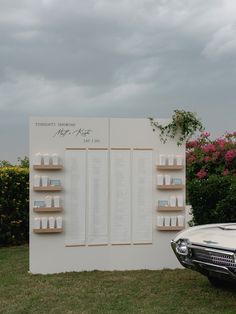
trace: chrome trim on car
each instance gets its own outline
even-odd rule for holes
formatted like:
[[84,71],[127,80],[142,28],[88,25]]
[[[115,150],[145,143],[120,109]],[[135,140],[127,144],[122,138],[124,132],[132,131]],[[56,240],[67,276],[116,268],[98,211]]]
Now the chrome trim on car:
[[220,250],[222,249],[208,247],[197,245],[190,244],[187,246],[191,249],[195,249],[202,250],[215,253],[223,254],[231,256],[234,256],[235,254],[235,252],[224,250]]
[[[196,265],[201,267],[203,266],[205,270],[212,271],[213,271],[213,268],[216,273],[217,272],[229,275],[229,276],[235,280],[236,278],[236,274],[229,270],[227,267],[209,263],[197,260],[192,260],[192,263]],[[205,266],[207,267],[204,267]]]
[[[233,249],[231,248],[224,247],[217,245],[217,247],[214,245],[206,244],[202,244],[201,242],[201,244],[193,242],[191,242],[191,245],[193,245],[197,247],[204,247],[208,249],[217,249],[227,251],[232,252]],[[236,250],[235,251],[236,253]]]

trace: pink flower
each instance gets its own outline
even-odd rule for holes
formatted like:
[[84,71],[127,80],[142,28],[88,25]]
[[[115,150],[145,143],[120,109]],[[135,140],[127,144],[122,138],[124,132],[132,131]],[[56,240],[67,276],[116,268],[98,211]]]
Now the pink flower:
[[210,134],[209,132],[203,132],[201,135],[201,137],[206,138],[207,138],[211,135]]
[[230,170],[226,169],[223,171],[223,175],[226,176],[229,174],[229,171]]
[[212,158],[208,156],[204,157],[203,161],[204,159],[204,162],[208,162],[212,160]]
[[193,156],[189,156],[187,159],[188,162],[191,163],[195,161],[196,159],[197,158]]
[[197,147],[198,143],[196,140],[191,141],[187,142],[187,146],[186,144],[187,148],[193,148]]
[[215,146],[212,144],[208,144],[206,145],[201,149],[206,153],[215,152],[216,150]]
[[213,153],[212,157],[212,161],[216,161],[220,156],[222,154],[218,151],[217,151]]
[[202,169],[195,175],[200,179],[201,179],[207,176],[207,172],[203,169]]
[[223,150],[226,143],[227,142],[223,139],[217,139],[216,142],[221,149]]
[[236,156],[236,152],[232,149],[230,150],[228,150],[225,155],[225,159],[227,162],[231,162]]

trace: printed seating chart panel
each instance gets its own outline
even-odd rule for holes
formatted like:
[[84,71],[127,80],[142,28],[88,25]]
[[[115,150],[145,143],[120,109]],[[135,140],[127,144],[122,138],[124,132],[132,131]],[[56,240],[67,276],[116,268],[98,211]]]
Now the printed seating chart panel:
[[107,150],[88,150],[88,244],[108,244],[108,154]]
[[152,160],[152,150],[127,150],[113,149],[110,150],[104,149],[86,150],[66,150],[66,168],[68,168],[66,175],[67,188],[66,207],[68,207],[66,234],[66,245],[92,245],[123,244],[132,244],[152,243],[152,171],[153,167]]
[[152,150],[146,150],[145,151],[139,150],[134,150],[133,157],[133,170],[132,168],[133,175],[132,179],[133,195],[133,239],[134,243],[152,243]]
[[86,150],[67,150],[65,154],[65,162],[67,169],[66,174],[65,183],[68,189],[65,200],[67,212],[66,219],[66,243],[69,243],[71,245],[85,245],[86,227]]
[[111,244],[127,244],[131,243],[131,166],[131,154],[130,150],[111,150],[110,157],[111,172],[110,183],[111,181],[110,190],[110,194],[111,202],[110,200],[111,218]]

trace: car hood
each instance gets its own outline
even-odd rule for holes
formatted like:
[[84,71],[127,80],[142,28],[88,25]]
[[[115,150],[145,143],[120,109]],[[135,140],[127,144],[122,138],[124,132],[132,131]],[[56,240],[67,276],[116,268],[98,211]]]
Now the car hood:
[[222,224],[206,225],[194,227],[190,228],[183,232],[179,234],[178,238],[188,238],[191,243],[201,245],[213,247],[219,247],[232,250],[236,250],[236,223],[230,224]]

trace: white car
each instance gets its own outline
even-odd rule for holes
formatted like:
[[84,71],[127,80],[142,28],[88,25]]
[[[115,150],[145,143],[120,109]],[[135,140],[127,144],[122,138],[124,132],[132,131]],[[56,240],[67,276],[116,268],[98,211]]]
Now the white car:
[[171,242],[172,248],[180,263],[185,267],[195,270],[208,277],[209,280],[213,285],[218,286],[227,281],[231,281],[232,283],[236,283],[236,223],[228,223],[226,224],[213,224],[191,227],[177,234],[177,236]]

